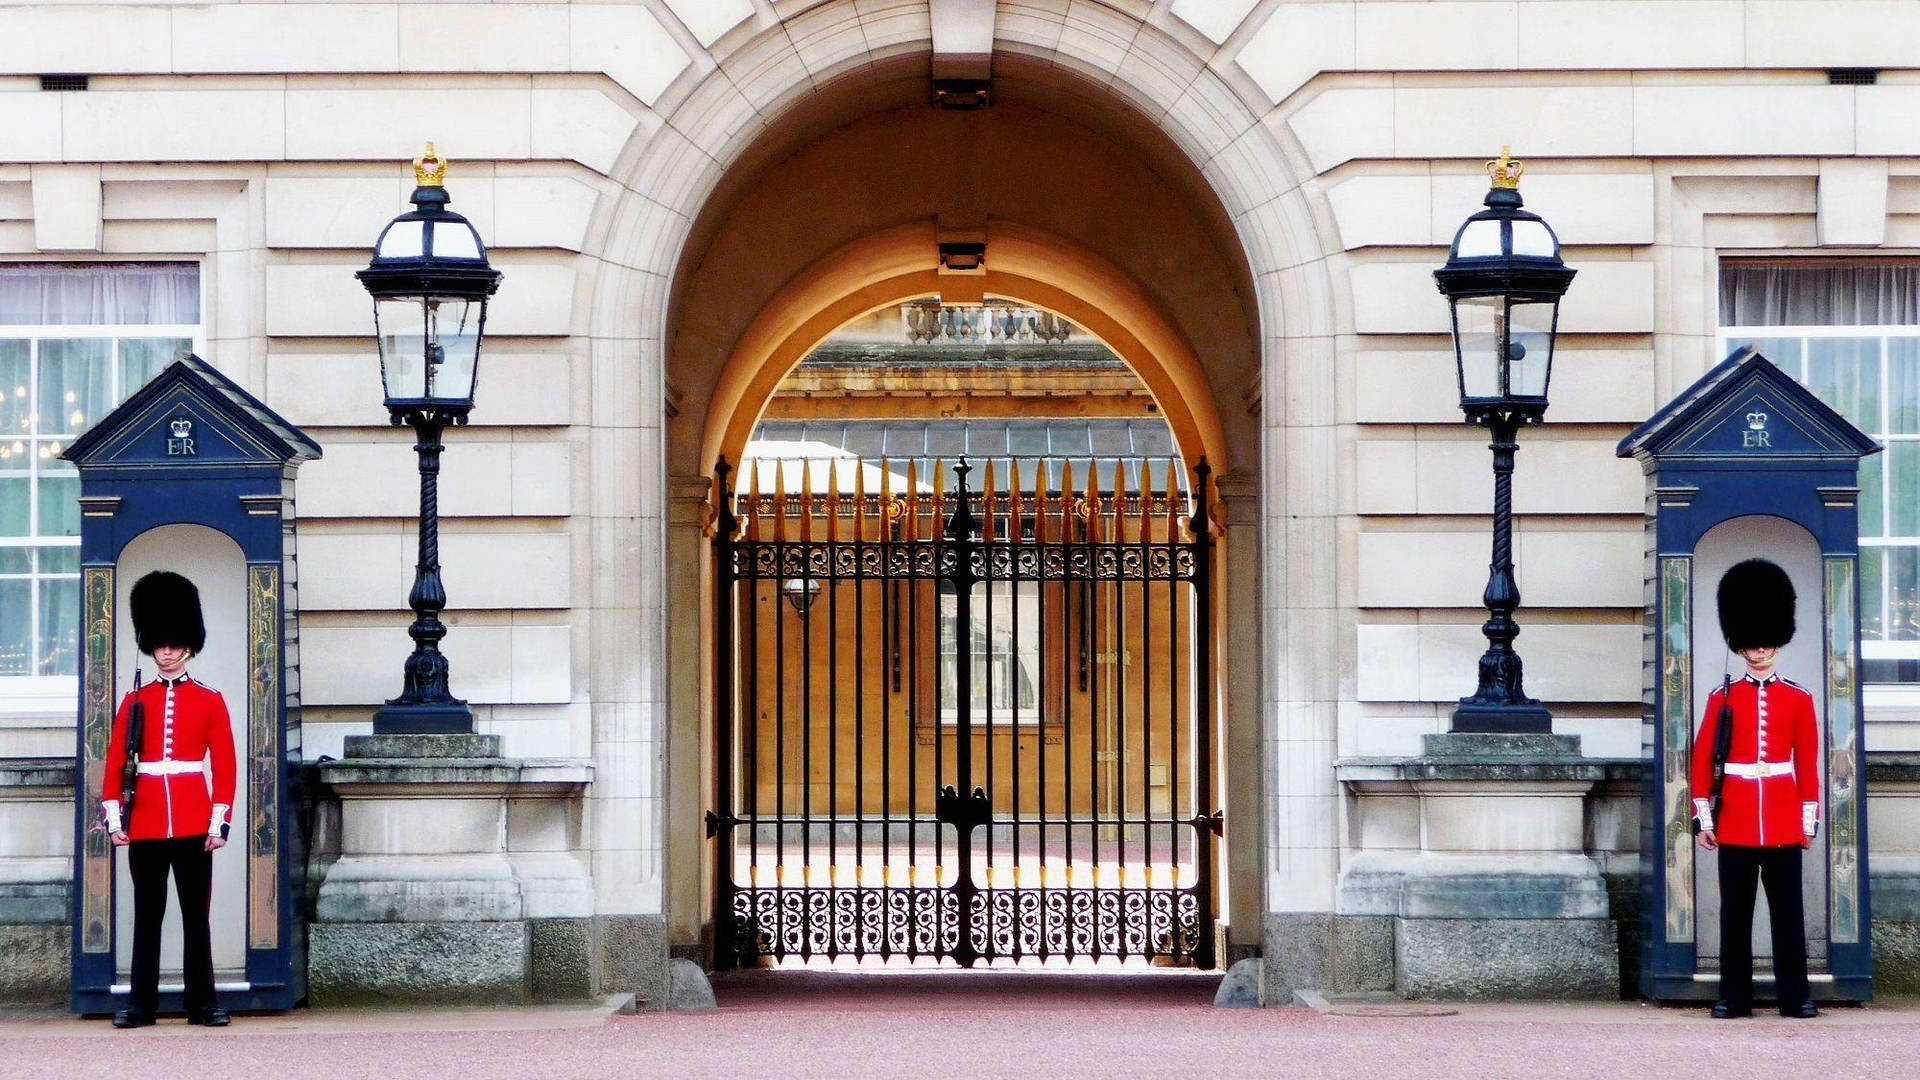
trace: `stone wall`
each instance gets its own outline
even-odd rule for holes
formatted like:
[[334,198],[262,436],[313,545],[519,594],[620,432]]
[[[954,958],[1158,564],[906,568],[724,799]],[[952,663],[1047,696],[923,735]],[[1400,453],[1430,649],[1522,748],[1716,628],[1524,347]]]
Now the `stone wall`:
[[70,918],[74,819],[72,761],[58,759],[0,759],[0,959],[0,1005],[67,1001],[73,928]]
[[[1243,948],[1274,918],[1331,924],[1348,840],[1336,758],[1415,755],[1472,678],[1489,498],[1483,439],[1459,423],[1442,305],[1428,275],[1486,184],[1479,164],[1506,142],[1531,163],[1524,194],[1559,231],[1580,274],[1566,302],[1550,422],[1524,439],[1514,486],[1529,684],[1593,757],[1638,754],[1640,479],[1610,444],[1715,360],[1715,273],[1721,255],[1855,253],[1920,247],[1920,138],[1910,71],[1920,9],[1874,0],[1265,3],[1258,0],[1005,0],[984,10],[1006,94],[1150,158],[1234,269],[1196,298],[1175,242],[1121,259],[1159,301],[1225,313],[1187,329],[1247,467],[1229,481],[1235,616],[1229,628],[1233,902]],[[431,137],[454,163],[448,186],[504,270],[472,424],[453,437],[440,485],[453,683],[510,756],[593,761],[575,846],[603,941],[642,937],[670,916],[675,945],[698,948],[708,742],[699,623],[703,462],[669,447],[701,447],[718,356],[685,361],[668,342],[726,312],[672,307],[711,235],[695,226],[764,175],[769,146],[791,153],[874,110],[925,110],[932,27],[924,0],[652,0],[622,4],[53,4],[0,7],[0,261],[186,259],[203,267],[204,356],[327,446],[300,477],[305,754],[335,756],[398,684],[416,501],[408,437],[385,424],[372,357],[370,306],[351,275],[409,187],[403,164]],[[75,695],[58,689],[4,701],[0,756],[64,753]],[[923,162],[947,200],[918,218],[982,210],[946,155]],[[806,269],[747,259],[740,274],[764,297]],[[900,220],[844,221],[806,241],[824,251]],[[1868,712],[1875,749],[1920,749],[1920,724],[1880,727]],[[1892,69],[1877,85],[1829,85],[1831,67]],[[1033,187],[1066,220],[1085,214],[1076,190]],[[37,74],[90,72],[86,91],[43,91]],[[1048,146],[957,144],[928,152],[1036,154]],[[1095,240],[1138,218],[1121,208],[1079,228]],[[47,823],[26,843],[40,859],[71,834]],[[667,537],[670,497],[685,526]]]

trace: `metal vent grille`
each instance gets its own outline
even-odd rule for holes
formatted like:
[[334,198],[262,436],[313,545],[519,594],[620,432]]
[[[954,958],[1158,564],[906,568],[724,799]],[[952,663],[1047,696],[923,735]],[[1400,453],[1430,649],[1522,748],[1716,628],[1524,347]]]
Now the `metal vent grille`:
[[1836,68],[1827,71],[1829,85],[1873,85],[1877,83],[1878,69],[1858,68]]
[[89,76],[84,74],[41,74],[40,79],[42,91],[86,91],[89,87]]

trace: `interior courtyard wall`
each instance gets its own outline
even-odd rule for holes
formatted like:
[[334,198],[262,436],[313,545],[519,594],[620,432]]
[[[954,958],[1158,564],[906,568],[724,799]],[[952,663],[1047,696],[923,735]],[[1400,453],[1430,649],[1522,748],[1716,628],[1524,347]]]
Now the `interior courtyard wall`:
[[[1246,252],[1260,333],[1261,477],[1263,639],[1236,668],[1264,672],[1267,911],[1330,912],[1346,813],[1329,768],[1336,754],[1410,753],[1471,677],[1487,502],[1483,444],[1457,421],[1441,304],[1427,275],[1485,186],[1478,164],[1505,142],[1531,161],[1527,201],[1559,229],[1576,268],[1548,425],[1525,434],[1516,478],[1528,683],[1597,754],[1638,752],[1639,659],[1636,479],[1610,443],[1714,360],[1714,274],[1720,253],[1909,252],[1920,245],[1920,143],[1908,55],[1920,11],[1874,0],[1750,2],[1274,3],[1263,0],[1006,0],[997,7],[996,51],[1057,64],[1131,102],[1200,167]],[[308,747],[319,754],[385,695],[403,652],[413,490],[406,440],[383,424],[364,298],[350,274],[409,186],[396,167],[431,136],[456,163],[451,190],[506,270],[473,427],[455,434],[443,481],[456,686],[517,754],[595,758],[589,845],[599,911],[660,912],[668,582],[686,580],[665,554],[669,503],[697,513],[698,490],[668,487],[668,418],[688,415],[664,374],[669,295],[696,216],[748,148],[828,81],[929,48],[925,3],[677,0],[639,5],[462,5],[458,19],[432,3],[9,8],[0,53],[0,256],[10,259],[200,259],[208,356],[327,446],[300,484]],[[71,746],[59,709],[9,716],[0,753],[55,757]],[[1891,703],[1871,712],[1874,746],[1918,746],[1911,707]],[[1878,86],[1828,86],[1826,67],[1886,67]],[[86,93],[41,92],[37,74],[91,71]]]

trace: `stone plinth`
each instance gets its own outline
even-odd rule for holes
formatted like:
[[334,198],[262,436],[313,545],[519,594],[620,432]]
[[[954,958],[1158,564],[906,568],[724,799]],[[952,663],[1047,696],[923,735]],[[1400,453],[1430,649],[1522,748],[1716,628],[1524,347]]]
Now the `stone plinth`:
[[1878,995],[1920,995],[1920,753],[1878,754],[1868,752],[1867,782],[1869,878],[1872,924],[1874,993]]
[[379,735],[348,737],[345,758],[318,765],[319,779],[340,803],[340,854],[320,886],[310,938],[309,985],[315,1004],[380,1002],[507,1003],[590,996],[594,989],[591,880],[573,852],[579,849],[584,791],[593,771],[584,761],[500,758],[498,735]]
[[1605,762],[1580,757],[1578,736],[1456,733],[1426,736],[1425,753],[1413,759],[1346,759],[1338,764],[1337,776],[1357,800],[1353,813],[1359,851],[1348,860],[1338,888],[1333,976],[1362,982],[1338,990],[1388,989],[1379,984],[1390,969],[1393,989],[1405,995],[1463,998],[1613,998],[1619,986],[1617,939],[1602,869],[1586,852],[1586,797],[1607,777]]
[[66,1002],[69,993],[71,938],[70,904],[73,857],[74,765],[71,759],[22,758],[0,760],[0,1004]]

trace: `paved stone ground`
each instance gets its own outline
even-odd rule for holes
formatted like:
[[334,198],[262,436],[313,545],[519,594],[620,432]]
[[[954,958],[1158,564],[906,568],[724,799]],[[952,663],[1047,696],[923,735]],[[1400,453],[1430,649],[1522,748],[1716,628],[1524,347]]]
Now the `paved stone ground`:
[[53,1014],[0,1014],[0,1077],[97,1077],[432,1078],[821,1077],[1280,1077],[1289,1078],[1640,1077],[1667,1080],[1762,1075],[1893,1080],[1920,1074],[1920,1002],[1828,1010],[1819,1020],[1709,1021],[1702,1009],[1666,1009],[1640,1005],[1459,1005],[1452,1016],[1346,1016],[1306,1010],[1213,1009],[1208,1003],[1216,979],[1174,974],[1114,975],[993,973],[881,974],[804,971],[729,975],[718,981],[719,1010],[696,1014],[620,1016],[585,1007],[480,1010],[302,1011],[286,1017],[243,1017],[225,1031],[190,1028],[176,1020],[133,1033]]

